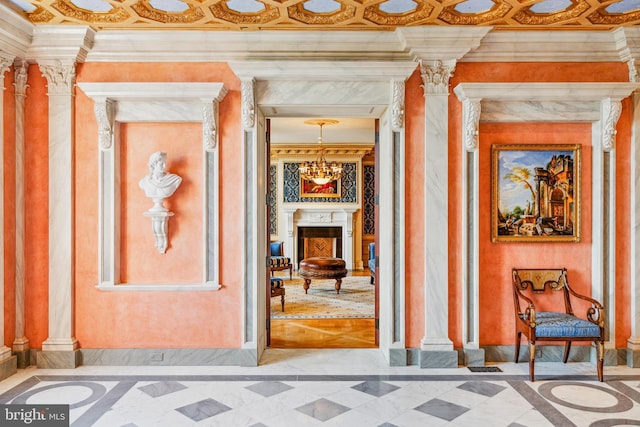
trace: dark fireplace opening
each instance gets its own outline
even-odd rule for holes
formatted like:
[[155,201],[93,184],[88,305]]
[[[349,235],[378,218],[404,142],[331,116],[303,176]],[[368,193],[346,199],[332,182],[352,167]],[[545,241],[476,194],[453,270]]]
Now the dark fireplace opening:
[[342,227],[319,227],[313,226],[311,227],[298,227],[297,246],[298,252],[297,261],[298,263],[305,258],[305,239],[316,238],[336,238],[335,249],[335,257],[342,258]]

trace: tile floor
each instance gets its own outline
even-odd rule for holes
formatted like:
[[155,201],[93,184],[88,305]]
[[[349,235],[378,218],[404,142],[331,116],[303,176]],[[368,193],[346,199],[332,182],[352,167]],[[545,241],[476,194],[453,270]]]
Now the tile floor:
[[502,373],[475,373],[467,368],[449,369],[421,369],[416,366],[389,367],[377,349],[340,350],[286,350],[270,349],[265,354],[259,367],[157,367],[83,366],[73,370],[42,370],[28,367],[0,383],[0,403],[70,404],[71,426],[139,427],[148,426],[316,426],[478,426],[585,426],[598,427],[640,424],[640,370],[622,366],[605,368],[605,383],[597,382],[594,365],[586,363],[537,363],[536,383],[528,382],[528,364],[497,364]]

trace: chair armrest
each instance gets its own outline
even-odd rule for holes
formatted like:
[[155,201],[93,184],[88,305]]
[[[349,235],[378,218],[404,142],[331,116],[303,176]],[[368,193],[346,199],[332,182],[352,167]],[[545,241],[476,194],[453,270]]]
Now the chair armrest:
[[586,301],[592,305],[587,309],[586,318],[591,322],[597,324],[602,327],[604,327],[604,308],[602,304],[598,301],[590,297],[576,293],[572,288],[567,286],[567,289],[572,296],[578,299]]
[[[514,289],[517,298],[518,312],[518,318],[532,328],[536,327],[536,311],[535,306],[532,300],[526,296],[521,293],[518,289]],[[526,308],[523,310],[521,309],[522,305],[526,305]]]

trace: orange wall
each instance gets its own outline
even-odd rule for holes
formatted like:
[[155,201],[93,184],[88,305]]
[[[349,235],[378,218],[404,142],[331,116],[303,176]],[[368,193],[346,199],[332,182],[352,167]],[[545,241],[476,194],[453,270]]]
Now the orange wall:
[[[553,124],[549,123],[513,124],[480,124],[479,156],[480,166],[480,260],[480,345],[513,345],[513,303],[511,294],[510,269],[517,265],[534,267],[552,264],[569,268],[569,279],[575,289],[590,295],[591,253],[591,124]],[[582,243],[490,243],[490,145],[508,143],[582,143]],[[615,63],[575,64],[569,63],[546,64],[508,63],[492,64],[484,63],[459,63],[451,82],[451,91],[461,82],[575,82],[598,81],[605,82],[628,81],[627,64]],[[449,104],[449,195],[450,234],[449,253],[450,266],[449,277],[449,334],[456,347],[461,347],[462,285],[463,279],[460,273],[459,258],[462,248],[462,225],[459,219],[462,206],[461,160],[464,155],[461,140],[461,104],[452,93]],[[622,116],[618,124],[617,186],[618,190],[616,271],[617,277],[616,346],[626,348],[626,340],[630,335],[630,319],[628,313],[629,288],[627,284],[629,275],[629,219],[624,203],[629,200],[630,103],[624,102]]]
[[[93,103],[79,88],[76,92],[76,280],[76,335],[82,348],[198,347],[231,348],[241,346],[241,265],[242,197],[242,151],[239,82],[225,64],[127,64],[84,64],[78,68],[78,82],[101,81],[198,81],[223,82],[230,92],[220,104],[220,153],[221,171],[220,194],[221,269],[220,278],[223,288],[216,292],[109,292],[96,290],[98,260],[96,234],[98,227],[97,171],[98,159],[97,126],[93,111]],[[156,276],[168,275],[177,280],[201,280],[197,272],[202,271],[202,231],[199,221],[192,223],[183,209],[193,203],[198,205],[194,212],[201,213],[202,138],[199,126],[179,124],[132,124],[125,126],[125,157],[131,161],[131,173],[123,185],[131,185],[129,203],[139,203],[146,210],[148,200],[138,200],[140,188],[133,188],[146,170],[146,162],[153,147],[166,148],[168,155],[168,171],[183,175],[183,183],[170,200],[172,209],[177,215],[168,222],[171,235],[170,247],[164,257],[154,254],[155,248],[148,240],[151,235],[151,226],[148,218],[130,218],[128,232],[132,232],[131,227],[140,227],[140,247],[128,237],[126,254],[127,274],[134,280],[147,273],[138,269],[140,250],[161,262],[170,259],[177,272],[165,270]],[[126,209],[138,211],[139,207],[129,205]],[[189,265],[188,258],[193,257],[193,265]]]
[[421,87],[422,81],[419,71],[417,69],[405,83],[406,105],[412,108],[406,108],[405,127],[405,137],[407,142],[405,146],[406,177],[405,200],[405,218],[406,234],[405,249],[407,254],[405,258],[406,268],[405,290],[406,312],[406,332],[405,337],[408,347],[420,347],[420,341],[424,336],[424,304],[425,242],[424,221],[424,183],[425,177],[423,168],[425,155],[424,146],[424,100],[423,91]]
[[[121,216],[121,262],[120,283],[201,283],[203,276],[203,181],[202,125],[198,123],[126,123],[121,125],[121,197],[122,201]],[[169,219],[168,228],[169,247],[163,255],[154,248],[155,240],[152,232],[151,219],[142,215],[154,204],[137,184],[149,171],[147,164],[149,155],[157,151],[167,152],[167,172],[176,174],[182,178],[182,182],[174,194],[164,201],[164,206],[176,215]]]
[[39,348],[48,335],[48,219],[48,120],[48,102],[46,80],[41,74],[37,65],[30,65],[28,75],[28,87],[25,103],[25,119],[27,123],[25,127],[25,332],[32,348]]

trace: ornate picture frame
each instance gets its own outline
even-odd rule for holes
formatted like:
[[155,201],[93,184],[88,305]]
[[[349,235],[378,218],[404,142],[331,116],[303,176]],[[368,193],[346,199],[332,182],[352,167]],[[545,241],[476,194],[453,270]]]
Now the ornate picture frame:
[[581,146],[574,144],[515,144],[507,145],[493,144],[491,152],[491,186],[492,190],[491,203],[491,242],[579,242],[581,238],[580,211]]
[[330,181],[326,184],[321,185],[314,182],[313,181],[300,178],[300,197],[302,198],[306,197],[315,198],[341,198],[341,180]]

